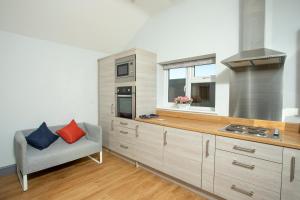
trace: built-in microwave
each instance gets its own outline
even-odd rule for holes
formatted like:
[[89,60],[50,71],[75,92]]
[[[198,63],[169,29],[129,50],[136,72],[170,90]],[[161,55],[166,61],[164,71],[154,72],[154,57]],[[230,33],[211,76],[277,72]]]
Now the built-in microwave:
[[128,82],[135,81],[136,77],[136,57],[135,55],[131,55],[131,56],[124,57],[122,58],[116,59],[115,64],[115,82]]

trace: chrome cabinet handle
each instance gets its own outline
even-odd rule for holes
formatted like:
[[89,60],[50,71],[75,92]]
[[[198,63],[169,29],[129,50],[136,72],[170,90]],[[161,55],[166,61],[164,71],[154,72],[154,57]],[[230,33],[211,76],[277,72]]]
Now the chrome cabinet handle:
[[232,165],[234,165],[245,168],[252,170],[255,168],[255,165],[250,165],[239,162],[235,160],[232,162]]
[[128,146],[126,146],[121,144],[120,147],[124,149],[128,149]]
[[165,131],[163,137],[164,137],[163,140],[163,145],[166,146],[167,144],[167,131]]
[[206,158],[209,157],[209,140],[207,140],[206,143],[206,155],[205,153]]
[[233,149],[236,150],[245,152],[250,153],[255,153],[256,149],[251,149],[242,147],[235,145],[234,145]]
[[253,191],[247,191],[243,189],[239,188],[235,185],[232,185],[231,188],[232,190],[240,193],[248,196],[251,197],[255,194],[254,193]]
[[136,131],[135,129],[136,133],[136,138],[140,136],[139,135],[138,131],[139,125],[136,125]]
[[120,130],[120,133],[124,134],[128,134],[128,132]]
[[120,125],[128,125],[128,123],[122,122],[120,122]]
[[114,113],[113,108],[114,104],[111,104],[111,114],[113,114]]
[[111,120],[111,131],[115,130],[114,129],[114,125],[113,127],[114,120]]
[[295,160],[296,162],[294,155],[291,159],[290,174],[290,182],[293,182],[295,177]]

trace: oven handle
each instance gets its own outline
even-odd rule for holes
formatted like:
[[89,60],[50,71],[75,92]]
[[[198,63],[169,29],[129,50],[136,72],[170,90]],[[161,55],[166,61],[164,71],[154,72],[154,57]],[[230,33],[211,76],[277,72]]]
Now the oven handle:
[[117,95],[117,97],[132,97],[132,95]]

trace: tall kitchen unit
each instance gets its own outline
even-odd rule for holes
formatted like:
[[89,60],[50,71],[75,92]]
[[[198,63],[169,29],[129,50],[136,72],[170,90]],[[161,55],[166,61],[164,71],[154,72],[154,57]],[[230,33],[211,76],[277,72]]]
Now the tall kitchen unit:
[[[98,122],[102,129],[103,146],[112,150],[116,150],[117,140],[116,129],[118,129],[116,122],[120,122],[120,120],[129,120],[116,117],[117,110],[116,99],[116,87],[131,86],[135,87],[135,116],[146,114],[155,113],[156,105],[156,73],[157,59],[156,54],[142,49],[131,49],[126,51],[105,57],[98,60],[98,110],[99,115],[98,118]],[[135,56],[135,81],[123,82],[116,82],[116,61],[129,56]]]

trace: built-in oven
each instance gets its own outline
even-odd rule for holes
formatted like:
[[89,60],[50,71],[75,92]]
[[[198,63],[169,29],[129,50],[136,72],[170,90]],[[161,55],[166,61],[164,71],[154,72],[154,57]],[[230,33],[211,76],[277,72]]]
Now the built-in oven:
[[136,114],[135,111],[136,107],[135,102],[135,87],[133,86],[123,86],[121,87],[117,87],[116,90],[116,116],[119,117],[123,118],[134,119]]
[[115,64],[115,82],[119,83],[120,82],[126,82],[135,81],[136,77],[136,57],[135,55],[131,55],[131,56],[124,57],[122,58],[116,59]]

